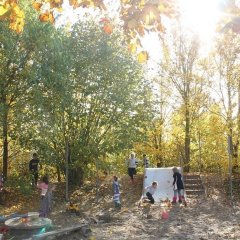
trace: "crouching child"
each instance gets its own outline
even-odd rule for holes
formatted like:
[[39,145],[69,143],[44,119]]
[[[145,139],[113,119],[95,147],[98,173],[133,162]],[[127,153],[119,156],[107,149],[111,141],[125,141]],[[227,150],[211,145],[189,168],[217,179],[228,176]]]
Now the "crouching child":
[[153,196],[157,188],[158,184],[156,181],[154,181],[151,183],[153,184],[145,188],[145,193],[146,191],[147,200],[146,198],[143,200],[150,202],[152,204],[156,203],[155,202],[155,198],[154,200]]

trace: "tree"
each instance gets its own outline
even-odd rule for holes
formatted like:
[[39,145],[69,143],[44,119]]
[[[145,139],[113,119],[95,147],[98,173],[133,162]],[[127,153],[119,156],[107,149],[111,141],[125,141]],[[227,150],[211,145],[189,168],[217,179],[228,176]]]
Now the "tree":
[[[4,32],[0,40],[1,47],[0,52],[1,57],[0,80],[0,93],[1,123],[3,147],[3,173],[7,178],[8,162],[8,146],[10,138],[14,139],[18,130],[16,126],[22,124],[17,121],[19,113],[25,109],[28,102],[31,97],[29,94],[32,87],[32,75],[33,77],[36,58],[41,48],[46,47],[45,43],[52,37],[55,30],[52,25],[43,25],[36,21],[33,13],[28,11],[26,7],[27,16],[26,21],[27,22],[25,32],[20,35],[17,34],[8,29],[6,22],[0,22],[0,28],[1,32]],[[38,66],[39,69],[42,66]]]
[[[30,139],[33,147],[39,150],[45,159],[49,159],[48,163],[60,168],[63,173],[65,171],[64,162],[64,150],[66,141],[68,142],[71,154],[70,165],[70,177],[73,182],[80,183],[85,175],[94,170],[96,160],[107,153],[111,153],[119,151],[117,145],[125,140],[118,137],[119,132],[123,132],[127,124],[131,131],[136,133],[141,124],[142,118],[138,119],[140,114],[145,115],[138,110],[143,101],[143,94],[147,87],[143,80],[142,69],[133,59],[122,46],[122,36],[120,31],[108,37],[92,19],[75,25],[65,42],[61,53],[65,65],[59,67],[66,69],[67,75],[60,70],[54,68],[55,64],[51,65],[51,59],[50,53],[55,52],[48,49],[45,59],[46,63],[41,62],[41,58],[39,56],[36,66],[42,66],[42,71],[38,72],[37,76],[41,77],[34,87],[32,91],[38,98],[32,102],[32,113],[28,116],[33,119],[29,129],[29,124],[25,126],[25,130],[28,136],[33,135]],[[56,53],[52,60],[55,61]],[[39,94],[44,91],[46,94]]]
[[190,34],[182,33],[180,30],[180,33],[175,33],[174,40],[169,44],[165,43],[165,50],[166,48],[164,59],[162,64],[166,75],[171,81],[175,87],[177,93],[178,93],[177,97],[179,104],[179,109],[182,113],[184,117],[183,121],[185,137],[184,135],[184,157],[183,161],[184,165],[184,170],[188,172],[190,165],[190,155],[191,133],[191,129],[193,122],[199,115],[205,103],[207,94],[204,94],[204,88],[205,84],[204,79],[197,70],[197,66],[199,58],[198,50],[199,46],[198,40]]
[[172,109],[171,110],[171,105],[170,98],[172,93],[171,91],[171,87],[169,87],[169,83],[163,74],[161,69],[159,69],[159,76],[156,76],[148,81],[153,82],[151,87],[153,93],[148,96],[151,103],[151,117],[148,121],[148,124],[146,125],[146,129],[144,129],[146,135],[144,140],[144,142],[142,138],[138,143],[135,144],[135,148],[137,152],[143,154],[147,154],[151,159],[151,165],[157,165],[164,166],[164,160],[166,149],[166,143],[168,123]]
[[230,31],[226,34],[220,35],[216,45],[214,56],[214,61],[215,73],[213,76],[213,85],[219,97],[215,100],[220,102],[222,109],[221,116],[225,121],[227,129],[228,143],[228,147],[230,155],[235,159],[234,163],[236,167],[238,164],[238,147],[240,139],[239,122],[239,103],[238,99],[240,95],[239,92],[239,59],[240,53],[239,36],[234,33]]

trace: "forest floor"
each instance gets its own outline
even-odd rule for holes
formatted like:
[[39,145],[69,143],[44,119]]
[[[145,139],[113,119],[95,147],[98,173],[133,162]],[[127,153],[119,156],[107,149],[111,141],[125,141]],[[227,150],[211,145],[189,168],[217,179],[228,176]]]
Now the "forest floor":
[[[50,217],[53,222],[53,228],[56,229],[79,224],[89,224],[91,231],[91,236],[87,237],[82,236],[80,232],[76,232],[69,235],[55,238],[61,240],[61,239],[76,240],[81,239],[102,240],[106,239],[117,240],[129,239],[138,240],[158,239],[181,240],[189,239],[199,240],[210,239],[214,240],[227,239],[240,239],[240,207],[236,204],[232,208],[225,196],[215,188],[212,189],[208,197],[194,198],[187,198],[188,203],[187,208],[178,204],[172,205],[166,202],[153,204],[155,205],[143,204],[140,208],[138,204],[142,191],[142,175],[137,175],[134,184],[130,183],[129,178],[126,176],[120,179],[121,188],[122,210],[114,210],[112,199],[112,179],[108,178],[102,180],[100,185],[98,202],[96,199],[96,192],[94,187],[90,182],[86,182],[83,187],[76,189],[71,189],[71,200],[75,203],[79,204],[80,212],[79,216],[73,213],[66,212],[66,203],[64,200],[64,184],[58,184],[54,195],[54,209]],[[15,212],[24,213],[38,210],[39,200],[39,192],[35,191],[29,196],[24,196],[16,192],[10,191],[7,194],[7,200],[4,206],[0,206],[0,215],[4,214],[7,215]],[[166,210],[169,214],[168,219],[162,219],[162,214]],[[16,236],[12,239],[22,239]]]

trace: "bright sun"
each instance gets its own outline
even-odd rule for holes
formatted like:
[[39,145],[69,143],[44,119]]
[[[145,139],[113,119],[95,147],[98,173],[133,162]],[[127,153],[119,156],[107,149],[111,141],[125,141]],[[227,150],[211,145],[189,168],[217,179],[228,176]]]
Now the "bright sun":
[[[201,47],[200,51],[203,55],[208,53],[212,46],[214,42],[214,37],[216,33],[217,22],[219,21],[222,16],[220,11],[219,6],[223,0],[177,0],[179,4],[180,14],[181,14],[180,21],[183,30],[189,30],[198,36],[201,43]],[[149,53],[152,60],[157,61],[162,58],[159,40],[157,35],[153,33],[149,33],[142,39],[142,43],[144,47]],[[165,21],[168,26],[170,24],[168,20]]]
[[181,22],[183,26],[188,28],[190,29],[197,34],[198,34],[200,39],[207,44],[212,41],[212,39],[216,31],[216,24],[220,17],[219,4],[221,0],[179,0],[179,4],[181,15]]

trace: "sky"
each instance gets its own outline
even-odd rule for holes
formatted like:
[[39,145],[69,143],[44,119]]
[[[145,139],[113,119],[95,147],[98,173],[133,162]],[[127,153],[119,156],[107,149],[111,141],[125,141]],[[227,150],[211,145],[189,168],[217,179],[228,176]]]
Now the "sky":
[[[186,29],[199,37],[201,44],[201,54],[208,53],[213,45],[214,41],[214,37],[216,32],[217,24],[223,16],[223,12],[221,11],[221,7],[226,0],[175,0],[178,4],[181,16],[180,19],[182,29]],[[161,45],[159,39],[158,33],[152,32],[145,35],[141,40],[143,46],[145,50],[149,53],[150,57],[149,65],[153,65],[161,60]],[[100,10],[79,9],[73,11],[72,7],[69,6],[68,1],[65,0],[64,7],[64,13],[58,22],[58,24],[66,23],[70,25],[76,22],[86,12],[90,12],[96,16],[100,14]],[[108,10],[107,16],[108,15],[110,19],[114,19],[120,6],[119,0],[104,0]],[[167,27],[172,25],[166,18],[162,17],[162,20]],[[240,0],[236,0],[236,5],[240,7]]]

